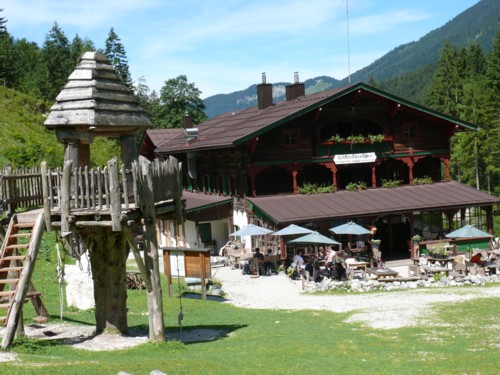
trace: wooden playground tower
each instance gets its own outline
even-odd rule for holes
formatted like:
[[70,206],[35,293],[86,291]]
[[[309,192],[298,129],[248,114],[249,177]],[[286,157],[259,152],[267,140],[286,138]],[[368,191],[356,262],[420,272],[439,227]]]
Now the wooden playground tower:
[[[65,147],[65,162],[62,168],[49,170],[43,162],[39,173],[32,173],[22,180],[9,175],[2,180],[0,196],[5,197],[11,221],[0,250],[0,297],[8,298],[4,320],[6,328],[1,347],[6,348],[12,341],[22,313],[22,306],[26,298],[37,298],[39,293],[35,292],[30,281],[40,242],[44,230],[58,230],[67,250],[77,254],[89,250],[94,286],[96,331],[113,330],[127,335],[126,276],[127,245],[133,253],[146,284],[149,315],[149,340],[164,341],[163,315],[156,225],[159,220],[174,221],[177,229],[184,221],[185,213],[182,198],[180,162],[173,158],[152,163],[142,158],[137,160],[136,137],[151,125],[145,114],[128,88],[124,86],[106,57],[96,52],[87,52],[82,56],[79,64],[58,96],[45,123],[47,128],[55,130],[57,138]],[[110,160],[105,168],[90,169],[90,145],[96,136],[114,137],[120,139],[122,166],[116,159]],[[37,200],[43,201],[43,209],[15,214],[15,203]],[[140,254],[135,238],[136,229],[142,231],[144,256]],[[11,285],[9,293],[3,290],[5,285]],[[25,253],[18,254],[20,247]]]

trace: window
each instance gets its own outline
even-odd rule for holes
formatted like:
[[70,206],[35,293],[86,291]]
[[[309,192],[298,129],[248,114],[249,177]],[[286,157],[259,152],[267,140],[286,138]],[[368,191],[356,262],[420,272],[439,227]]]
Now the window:
[[289,147],[294,147],[298,145],[298,130],[294,129],[290,129],[292,130],[284,130],[283,134],[283,138],[284,146]]
[[405,125],[403,129],[403,136],[405,140],[413,140],[417,138],[417,126],[414,124],[407,124],[409,125]]

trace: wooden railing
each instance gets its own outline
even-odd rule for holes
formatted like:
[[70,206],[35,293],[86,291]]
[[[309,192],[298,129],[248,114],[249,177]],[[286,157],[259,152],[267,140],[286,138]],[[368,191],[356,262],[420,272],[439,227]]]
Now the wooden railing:
[[43,197],[42,184],[40,170],[37,168],[23,168],[14,170],[10,167],[6,167],[0,170],[0,199],[3,200],[4,209],[13,214],[18,209],[24,209],[43,206]]
[[69,230],[69,225],[74,219],[74,213],[79,212],[111,214],[114,229],[119,231],[122,212],[138,208],[144,200],[144,193],[146,186],[152,190],[155,204],[171,200],[175,201],[177,211],[181,210],[181,165],[174,157],[164,161],[156,160],[152,163],[144,159],[134,162],[131,169],[125,169],[123,165],[119,167],[116,159],[109,161],[107,167],[91,169],[86,167],[74,169],[71,161],[66,162],[63,168],[48,169],[44,161],[39,169],[22,169],[14,171],[7,169],[1,170],[0,179],[1,196],[11,213],[15,212],[16,208],[44,207],[47,227],[51,228],[50,217],[54,214],[61,214],[61,231]]

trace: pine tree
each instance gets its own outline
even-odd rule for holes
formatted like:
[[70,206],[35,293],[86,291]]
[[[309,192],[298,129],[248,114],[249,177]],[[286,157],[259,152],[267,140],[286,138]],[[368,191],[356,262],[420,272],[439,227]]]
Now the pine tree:
[[495,195],[500,196],[500,99],[500,28],[498,28],[494,39],[492,48],[487,58],[486,77],[487,77],[485,94],[485,101],[490,120],[488,136],[488,141],[490,148],[486,158],[488,185],[490,189]]
[[49,100],[53,100],[64,86],[70,73],[71,73],[74,67],[74,63],[71,57],[70,43],[64,33],[55,21],[54,25],[47,35],[43,46],[44,58],[48,74],[47,85],[44,89],[44,94]]
[[131,89],[133,88],[133,83],[129,69],[127,58],[126,54],[125,49],[119,38],[112,27],[105,42],[105,48],[104,53],[108,58],[117,71],[121,79],[122,83]]
[[76,33],[75,36],[72,41],[71,44],[71,57],[74,62],[74,66],[76,67],[83,53],[90,51],[94,51],[95,49],[94,43],[92,41],[88,39],[82,40],[80,36]]
[[[6,22],[7,24],[7,19],[4,17],[0,17],[0,35],[4,33],[7,33]],[[3,12],[4,9],[2,8],[0,8],[0,13]]]
[[16,41],[14,45],[15,74],[16,78],[15,88],[20,91],[39,97],[43,96],[42,88],[47,86],[46,82],[48,74],[44,59],[43,52],[35,42],[30,42],[25,39],[21,39]]

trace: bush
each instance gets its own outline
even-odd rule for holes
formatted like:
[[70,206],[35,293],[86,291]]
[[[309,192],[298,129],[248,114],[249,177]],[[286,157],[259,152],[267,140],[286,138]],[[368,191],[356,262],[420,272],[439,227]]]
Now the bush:
[[413,185],[417,185],[432,184],[432,178],[428,176],[425,176],[421,178],[414,178],[412,182]]
[[308,195],[316,194],[331,193],[336,191],[336,188],[332,185],[323,185],[317,186],[319,185],[311,183],[307,183],[297,189],[300,194],[310,194]]
[[350,182],[346,187],[347,190],[352,191],[356,191],[365,190],[367,187],[366,183],[362,181],[357,181],[359,182]]
[[401,180],[390,180],[382,179],[382,187],[385,188],[392,188],[400,186],[402,182]]

